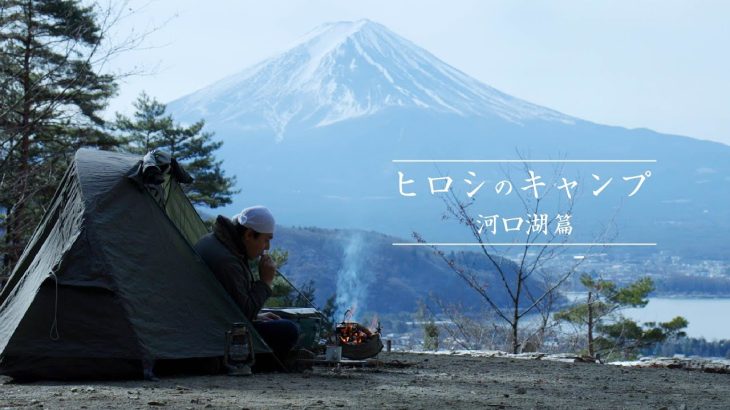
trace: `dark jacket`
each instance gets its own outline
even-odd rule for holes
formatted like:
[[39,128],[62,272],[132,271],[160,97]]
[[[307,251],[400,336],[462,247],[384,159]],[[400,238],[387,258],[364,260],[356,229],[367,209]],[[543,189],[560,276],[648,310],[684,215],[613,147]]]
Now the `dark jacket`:
[[237,234],[233,223],[226,217],[218,216],[214,228],[214,232],[204,236],[195,244],[194,248],[210,268],[218,280],[249,320],[254,320],[261,308],[272,292],[270,287],[266,283],[255,279],[249,267],[243,244]]

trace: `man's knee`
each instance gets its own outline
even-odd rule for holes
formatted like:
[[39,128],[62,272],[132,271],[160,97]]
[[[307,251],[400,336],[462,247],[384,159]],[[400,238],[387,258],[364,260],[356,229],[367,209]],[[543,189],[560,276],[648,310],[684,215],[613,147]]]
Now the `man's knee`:
[[278,330],[282,339],[287,341],[291,345],[290,347],[294,346],[298,340],[300,331],[299,328],[292,320],[283,319],[276,322],[281,322],[276,325],[280,328]]
[[299,335],[299,327],[292,321],[284,319],[261,322],[255,322],[254,326],[269,345],[276,350],[286,349],[290,349],[296,345]]

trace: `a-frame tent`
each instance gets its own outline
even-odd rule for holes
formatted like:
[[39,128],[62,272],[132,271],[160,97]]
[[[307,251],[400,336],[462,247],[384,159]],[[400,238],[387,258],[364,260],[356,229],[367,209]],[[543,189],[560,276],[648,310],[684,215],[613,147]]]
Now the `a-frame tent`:
[[[22,378],[142,377],[144,368],[171,360],[221,357],[223,353],[225,334],[233,322],[246,321],[245,317],[191,247],[207,230],[177,182],[173,178],[165,184],[165,202],[161,204],[126,176],[139,164],[141,157],[127,154],[83,149],[77,152],[47,211],[23,253],[7,284],[0,293],[0,373]],[[253,329],[256,352],[269,352],[268,348]]]

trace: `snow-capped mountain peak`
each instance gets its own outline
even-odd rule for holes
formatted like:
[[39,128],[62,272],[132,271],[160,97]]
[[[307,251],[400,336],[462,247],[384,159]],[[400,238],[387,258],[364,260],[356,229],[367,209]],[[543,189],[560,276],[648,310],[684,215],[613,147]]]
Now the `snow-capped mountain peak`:
[[296,126],[321,127],[349,119],[370,115],[396,107],[417,109],[463,116],[497,116],[509,121],[519,123],[530,120],[573,122],[573,118],[507,95],[476,80],[443,62],[422,48],[399,36],[380,24],[367,20],[339,22],[325,24],[308,33],[289,49],[248,69],[171,103],[169,108],[183,119],[205,118],[210,121],[243,130],[270,128],[280,137]]

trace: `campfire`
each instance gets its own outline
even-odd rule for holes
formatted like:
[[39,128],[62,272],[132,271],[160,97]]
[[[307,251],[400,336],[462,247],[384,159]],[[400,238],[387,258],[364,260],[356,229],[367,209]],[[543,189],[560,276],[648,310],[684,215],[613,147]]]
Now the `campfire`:
[[[342,322],[336,327],[338,340],[338,344],[343,345],[355,345],[363,343],[373,336],[374,333],[369,329],[355,322]],[[380,333],[377,330],[375,334]]]
[[337,344],[342,347],[342,356],[350,359],[359,360],[370,358],[375,356],[382,350],[383,346],[380,336],[381,330],[379,321],[375,330],[372,330],[356,322],[348,321],[350,310],[345,315],[345,320],[336,326],[336,332],[335,332]]

